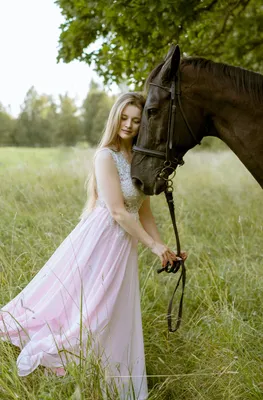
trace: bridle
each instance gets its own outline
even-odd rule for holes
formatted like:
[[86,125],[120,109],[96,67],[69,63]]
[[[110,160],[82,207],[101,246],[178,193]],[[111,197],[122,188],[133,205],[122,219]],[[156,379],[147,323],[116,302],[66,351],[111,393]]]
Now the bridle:
[[[168,131],[166,147],[166,152],[143,148],[133,144],[133,151],[147,156],[160,158],[164,160],[164,161],[161,171],[158,175],[157,178],[165,180],[166,182],[165,194],[169,209],[173,225],[177,247],[177,256],[180,257],[181,253],[181,249],[179,236],[177,228],[174,210],[173,191],[173,179],[177,165],[183,165],[184,163],[183,159],[174,157],[173,138],[175,130],[175,122],[177,103],[178,103],[180,112],[189,131],[196,144],[201,144],[194,133],[187,119],[182,106],[181,99],[181,92],[180,69],[179,67],[171,84],[171,88],[159,85],[155,83],[150,83],[150,85],[155,86],[171,93],[169,109],[169,116]],[[181,273],[168,306],[168,312],[167,316],[168,324],[168,330],[171,332],[175,332],[180,327],[182,316],[184,291],[186,279],[186,269],[184,264],[184,260],[178,260],[171,265],[169,263],[164,267],[156,271],[159,273],[165,271],[168,273],[176,273],[181,267]],[[172,318],[171,313],[174,296],[180,283],[182,279],[182,290],[178,313],[175,328],[172,328]],[[172,176],[169,176],[169,169],[173,172]],[[166,179],[166,170],[168,172],[168,176]]]
[[[183,165],[184,163],[183,159],[176,158],[173,154],[174,150],[173,143],[173,138],[175,129],[176,103],[176,99],[179,106],[179,109],[185,123],[190,133],[196,144],[200,144],[189,123],[184,112],[181,101],[181,90],[180,69],[178,69],[174,79],[171,84],[171,88],[164,86],[159,85],[155,83],[150,83],[151,86],[155,86],[168,92],[171,93],[170,103],[169,108],[169,116],[168,131],[166,147],[166,152],[163,152],[133,145],[133,151],[149,156],[164,159],[164,170],[168,168],[175,170],[178,165]],[[159,176],[163,173],[163,168]]]

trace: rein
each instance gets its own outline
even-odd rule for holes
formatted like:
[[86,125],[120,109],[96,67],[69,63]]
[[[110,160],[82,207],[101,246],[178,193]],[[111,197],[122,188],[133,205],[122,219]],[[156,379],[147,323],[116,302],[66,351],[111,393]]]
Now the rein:
[[[168,327],[169,332],[174,332],[178,330],[181,324],[183,307],[183,303],[184,293],[186,281],[186,268],[183,259],[174,261],[172,265],[168,262],[165,267],[157,270],[157,273],[160,273],[164,271],[168,273],[174,273],[178,272],[181,267],[181,273],[179,277],[173,293],[170,301],[168,307],[167,317]],[[176,240],[177,248],[177,256],[180,257],[181,249],[180,241],[178,232],[174,210],[174,204],[172,191],[168,190],[173,186],[168,186],[165,191],[165,194],[171,217]],[[174,297],[177,290],[179,286],[182,280],[182,289],[177,318],[175,328],[172,328],[172,315],[171,315]]]
[[[150,85],[155,86],[171,93],[169,113],[169,120],[167,140],[166,148],[166,152],[148,149],[134,145],[133,148],[134,151],[148,156],[164,159],[163,167],[157,177],[157,179],[162,179],[166,181],[165,195],[173,225],[174,232],[177,246],[177,256],[180,257],[181,249],[179,237],[174,210],[173,191],[173,183],[172,179],[174,175],[169,178],[164,177],[166,172],[172,169],[174,174],[178,165],[183,165],[184,161],[173,156],[173,138],[175,130],[176,104],[176,99],[179,106],[180,112],[187,127],[189,132],[197,144],[200,144],[187,120],[186,116],[183,110],[181,100],[181,92],[180,71],[179,68],[175,75],[175,79],[172,81],[171,88],[165,87],[151,82]],[[164,267],[156,271],[160,273],[164,271],[168,273],[177,273],[181,268],[181,273],[179,277],[170,301],[168,306],[167,319],[169,332],[176,332],[180,326],[182,318],[184,292],[186,280],[186,269],[184,264],[184,260],[176,260],[171,266],[169,262]],[[176,321],[175,328],[172,328],[172,315],[171,315],[174,297],[174,296],[182,280],[182,289],[178,313]]]

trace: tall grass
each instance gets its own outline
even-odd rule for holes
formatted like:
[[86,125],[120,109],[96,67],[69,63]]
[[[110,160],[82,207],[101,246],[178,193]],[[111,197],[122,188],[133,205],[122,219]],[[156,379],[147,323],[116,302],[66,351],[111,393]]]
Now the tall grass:
[[[175,207],[182,246],[189,254],[187,262],[187,282],[182,326],[177,333],[168,334],[166,318],[167,306],[175,284],[176,276],[157,275],[156,270],[159,266],[159,259],[140,245],[139,254],[141,297],[147,372],[151,400],[220,400],[224,399],[261,400],[263,396],[263,314],[262,309],[263,287],[263,230],[262,195],[260,187],[231,152],[226,151],[219,153],[191,152],[185,157],[186,165],[178,170],[175,180]],[[0,305],[4,305],[19,292],[32,278],[76,224],[86,197],[84,183],[89,166],[92,150],[69,149],[11,149],[0,149],[0,180],[1,184],[0,205]],[[15,364],[19,351],[12,345],[0,342],[0,399],[33,399],[43,400],[74,399],[100,399],[99,384],[102,374],[95,362],[93,368],[70,368],[68,374],[61,379],[51,375],[45,376],[43,368],[39,368],[27,377],[19,378],[16,373]],[[152,208],[163,239],[171,248],[175,246],[172,226],[164,195],[152,198]]]

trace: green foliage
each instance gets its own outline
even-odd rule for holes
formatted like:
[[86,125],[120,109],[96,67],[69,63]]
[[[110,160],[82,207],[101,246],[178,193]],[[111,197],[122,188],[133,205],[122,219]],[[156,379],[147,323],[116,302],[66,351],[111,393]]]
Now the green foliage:
[[27,92],[23,106],[21,107],[21,111],[16,122],[13,137],[13,144],[20,146],[31,146],[35,147],[46,146],[52,146],[55,142],[56,128],[55,128],[57,117],[57,108],[51,96],[43,95],[39,95],[36,91],[34,87],[31,87],[29,91]]
[[75,104],[73,99],[69,98],[66,94],[65,96],[60,95],[60,112],[58,116],[57,139],[59,144],[64,144],[67,146],[71,145],[75,145],[81,135],[81,127],[79,118],[77,115],[78,110]]
[[92,80],[89,92],[83,104],[82,121],[83,119],[83,129],[84,135],[87,141],[92,145],[97,145],[102,135],[109,113],[115,99],[109,97],[105,92],[101,90],[97,84]]
[[0,103],[0,146],[7,146],[12,144],[13,143],[13,139],[12,137],[14,129],[15,124],[15,120],[8,113],[2,105]]
[[114,97],[110,97],[92,81],[90,90],[83,104],[80,108],[77,107],[74,100],[67,95],[60,95],[58,104],[53,100],[52,96],[44,94],[40,95],[36,92],[35,88],[31,87],[27,93],[19,115],[17,119],[11,117],[0,103],[0,146],[50,147],[59,145],[72,146],[84,141],[91,145],[96,145],[101,137],[110,109],[114,101]]
[[[262,203],[262,190],[231,151],[218,153],[192,152],[185,156],[186,165],[179,169],[174,180],[176,191],[175,207],[182,247],[188,252],[187,269],[187,279],[182,326],[177,333],[168,334],[166,317],[168,301],[174,289],[177,276],[158,275],[156,271],[160,263],[158,258],[145,248],[139,247],[139,263],[142,317],[143,323],[146,365],[150,392],[148,400],[262,400],[263,393],[262,378],[262,326],[263,322],[262,303],[262,232],[263,226]],[[42,149],[5,148],[0,150],[1,167],[0,172],[1,193],[0,212],[0,306],[4,305],[26,286],[75,226],[86,198],[84,183],[94,150],[81,150],[74,148]],[[0,340],[0,399],[59,400],[71,399],[100,400],[99,381],[104,376],[95,361],[83,363],[82,368],[69,366],[66,377],[60,378],[44,374],[44,368],[40,367],[27,377],[17,377],[15,362],[20,350]],[[162,238],[171,248],[176,248],[172,225],[164,195],[151,198],[152,207]]]
[[[65,23],[61,25],[60,46],[58,58],[68,62],[75,59],[82,60],[90,64],[95,61],[97,72],[109,83],[113,81],[119,82],[126,81],[140,85],[153,67],[164,57],[171,43],[179,43],[184,53],[192,56],[197,55],[245,67],[263,72],[262,66],[263,46],[263,8],[260,0],[178,0],[170,1],[162,0],[158,1],[146,0],[56,0],[65,19]],[[98,49],[93,45],[96,41],[100,44]]]

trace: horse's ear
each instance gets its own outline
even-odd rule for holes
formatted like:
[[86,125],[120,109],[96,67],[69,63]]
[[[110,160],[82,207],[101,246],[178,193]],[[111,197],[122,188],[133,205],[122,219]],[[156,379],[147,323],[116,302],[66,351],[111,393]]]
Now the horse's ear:
[[170,82],[170,81],[176,74],[178,70],[180,63],[180,50],[179,45],[173,46],[175,45],[172,45],[165,59],[165,62],[161,70],[161,78],[162,82]]
[[175,49],[176,45],[174,44],[173,43],[170,47],[170,48],[164,60],[166,62],[172,55]]

